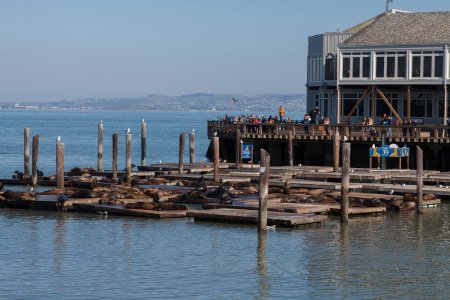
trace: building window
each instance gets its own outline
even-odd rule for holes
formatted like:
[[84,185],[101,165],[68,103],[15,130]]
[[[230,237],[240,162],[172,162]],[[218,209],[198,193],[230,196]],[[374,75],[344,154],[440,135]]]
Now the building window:
[[[431,118],[432,116],[433,100],[432,102],[433,96],[433,94],[417,93],[411,95],[411,117],[414,118]],[[404,99],[403,104],[403,109],[404,115],[406,118],[407,110],[407,103],[408,103],[407,99]]]
[[404,78],[406,74],[406,52],[376,52],[376,78]]
[[336,80],[336,57],[334,54],[330,53],[329,52],[326,56],[325,63],[325,80]]
[[[377,95],[376,100],[376,114],[377,116],[381,116],[385,114],[389,116],[393,116],[394,115],[386,103],[380,95]],[[398,94],[396,93],[384,93],[385,96],[394,109],[398,114]]]
[[[342,94],[343,112],[343,116],[344,116],[348,115],[356,104],[358,100],[362,94],[360,93],[344,93]],[[364,109],[365,109],[364,105],[364,101],[362,101],[358,107],[353,113],[352,116],[364,116]]]
[[342,58],[343,63],[342,64],[342,77],[345,78],[357,79],[364,78],[370,78],[370,52],[355,52],[353,53],[343,53]]
[[412,71],[411,76],[415,78],[435,78],[442,77],[443,73],[443,51],[414,51],[412,54]]

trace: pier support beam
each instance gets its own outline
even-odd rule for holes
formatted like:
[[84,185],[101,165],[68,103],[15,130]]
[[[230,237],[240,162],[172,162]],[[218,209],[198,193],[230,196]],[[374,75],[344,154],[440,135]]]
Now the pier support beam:
[[290,130],[288,137],[288,148],[289,166],[291,166],[292,167],[294,163],[292,162],[294,161],[293,154],[293,134]]
[[142,119],[141,124],[141,165],[144,166],[148,163],[147,162],[146,156],[147,156],[146,150],[147,128],[147,124],[146,124],[144,119]]
[[343,143],[342,160],[342,170],[341,193],[341,223],[348,223],[349,200],[349,195],[348,197],[349,192],[350,176],[350,143]]
[[259,191],[259,199],[258,222],[258,232],[267,231],[267,206],[268,192],[269,178],[270,156],[266,150],[262,149],[260,151],[260,168]]
[[37,186],[38,172],[38,155],[39,139],[39,135],[35,135],[34,137],[33,135],[32,152],[32,185],[33,187]]
[[58,139],[56,143],[56,170],[57,188],[60,189],[64,189],[64,143],[61,143],[59,139]]
[[100,120],[100,121],[98,124],[98,164],[97,169],[99,172],[103,171],[103,144],[104,126],[102,120]]
[[117,178],[117,173],[118,155],[118,141],[119,137],[118,133],[114,133],[112,137],[112,178],[115,179]]
[[131,173],[132,169],[131,156],[131,133],[128,131],[126,134],[126,182],[129,184],[131,184]]
[[416,208],[417,214],[422,214],[423,212],[423,150],[418,146],[416,146],[416,173],[417,191]]
[[189,135],[189,144],[190,162],[191,164],[195,163],[195,133],[193,128],[191,132]]
[[339,168],[339,162],[340,156],[339,158],[340,148],[340,136],[337,127],[336,128],[336,129],[333,140],[333,162],[334,172],[338,172]]
[[179,145],[179,174],[182,174],[184,170],[184,157],[185,139],[185,132],[183,132],[180,134]]
[[24,128],[24,174],[29,176],[30,172],[30,132],[30,128]]
[[236,165],[236,169],[240,169],[241,163],[241,134],[239,126],[236,127],[235,142],[235,149]]
[[214,137],[213,140],[213,157],[214,175],[214,182],[219,182],[220,178],[219,179],[220,174],[220,170],[219,153],[219,137]]

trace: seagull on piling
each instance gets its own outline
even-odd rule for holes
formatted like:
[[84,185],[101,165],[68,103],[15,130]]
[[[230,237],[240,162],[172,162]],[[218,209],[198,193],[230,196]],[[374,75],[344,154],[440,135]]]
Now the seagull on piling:
[[61,142],[61,140],[60,136],[58,136],[56,142],[59,143]]
[[28,192],[33,192],[34,191],[34,187],[32,185],[28,190]]
[[130,134],[131,133],[131,129],[129,128],[127,128],[126,133],[126,134]]

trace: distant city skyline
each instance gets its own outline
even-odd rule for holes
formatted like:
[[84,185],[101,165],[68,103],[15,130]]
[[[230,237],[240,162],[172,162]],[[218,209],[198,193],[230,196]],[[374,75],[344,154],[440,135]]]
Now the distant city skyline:
[[[308,1],[294,0],[188,0],[94,0],[68,1],[64,0],[14,1],[0,0],[0,36],[2,40],[0,51],[0,101],[50,101],[89,98],[134,97],[150,94],[164,94],[172,96],[199,92],[204,93],[256,95],[266,93],[292,94],[305,92],[307,36],[329,31],[343,30],[385,11],[385,0]],[[390,8],[413,11],[449,11],[450,1],[434,0],[425,1],[413,0],[394,0]]]

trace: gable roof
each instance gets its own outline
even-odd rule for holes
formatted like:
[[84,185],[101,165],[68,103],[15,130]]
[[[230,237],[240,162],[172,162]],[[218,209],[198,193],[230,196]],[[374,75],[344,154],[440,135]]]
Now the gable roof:
[[342,46],[366,46],[381,45],[433,45],[450,44],[450,12],[424,12],[420,13],[398,12],[394,12],[385,14],[377,18],[369,25],[356,33],[342,44]]

